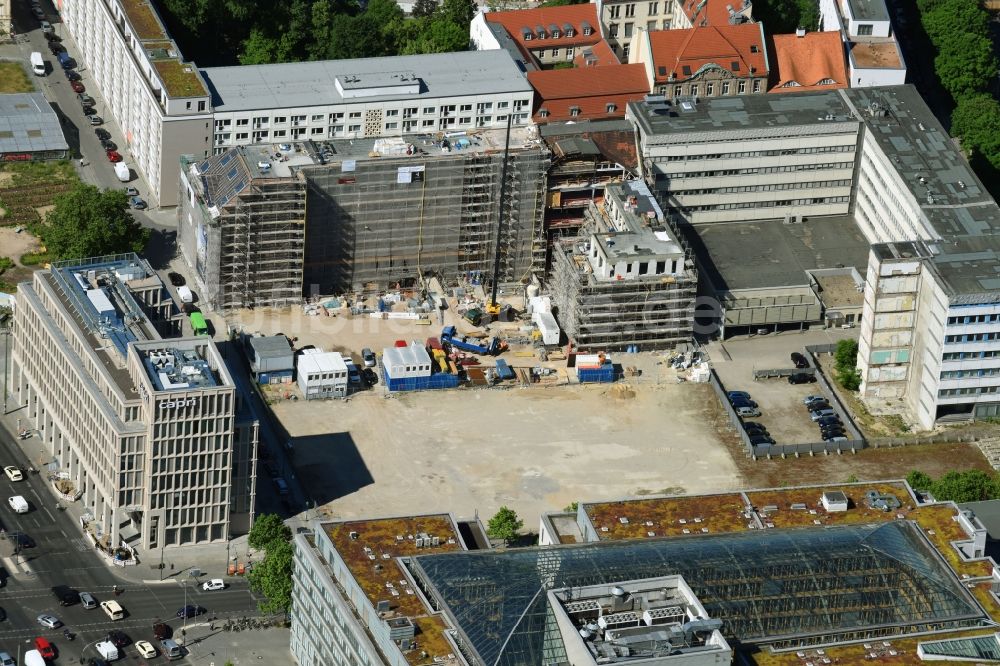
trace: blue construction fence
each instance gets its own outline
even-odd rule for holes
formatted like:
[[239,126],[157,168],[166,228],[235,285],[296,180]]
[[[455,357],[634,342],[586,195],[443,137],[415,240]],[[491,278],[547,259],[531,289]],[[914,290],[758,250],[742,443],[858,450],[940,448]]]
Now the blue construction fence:
[[579,382],[584,383],[609,383],[615,381],[616,374],[614,364],[610,361],[606,361],[600,368],[577,368],[577,374]]
[[436,373],[429,376],[419,377],[391,378],[384,367],[382,372],[385,385],[389,391],[411,391],[456,388],[459,384],[459,376],[449,373]]

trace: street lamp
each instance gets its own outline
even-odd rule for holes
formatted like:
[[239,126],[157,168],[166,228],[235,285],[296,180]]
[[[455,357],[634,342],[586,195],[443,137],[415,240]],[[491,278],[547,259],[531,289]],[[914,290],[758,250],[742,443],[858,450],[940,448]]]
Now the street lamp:
[[[20,643],[18,643],[18,657],[17,662],[20,663],[21,661],[21,653],[22,647]],[[25,645],[30,645],[31,641],[30,639],[25,639],[24,642]]]

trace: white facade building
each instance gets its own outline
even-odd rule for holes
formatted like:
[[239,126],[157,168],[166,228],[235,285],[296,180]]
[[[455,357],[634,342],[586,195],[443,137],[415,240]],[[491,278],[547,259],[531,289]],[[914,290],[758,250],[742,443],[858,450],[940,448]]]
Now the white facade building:
[[306,400],[324,398],[343,397],[347,396],[348,382],[348,374],[346,362],[339,352],[325,352],[313,350],[307,350],[315,353],[303,353],[299,355],[297,365],[297,379],[298,385]]
[[822,31],[836,31],[840,33],[846,49],[849,80],[850,87],[868,87],[905,84],[906,64],[892,29],[889,15],[884,0],[820,0],[820,23]]
[[113,115],[122,131],[130,159],[148,182],[152,194],[161,206],[176,206],[178,194],[179,158],[183,155],[207,156],[211,148],[211,99],[204,82],[193,64],[186,63],[148,0],[64,0],[60,5],[60,17],[79,49],[75,59],[86,65],[106,104],[101,113]]
[[236,145],[387,136],[506,127],[509,115],[513,114],[515,126],[529,125],[534,93],[526,78],[505,50],[493,50],[348,60],[211,68],[200,70],[214,91],[214,148],[217,153]]

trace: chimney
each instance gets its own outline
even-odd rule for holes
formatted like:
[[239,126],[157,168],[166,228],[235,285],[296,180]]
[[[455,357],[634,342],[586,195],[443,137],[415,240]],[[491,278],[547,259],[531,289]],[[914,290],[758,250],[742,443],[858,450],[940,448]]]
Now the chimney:
[[796,37],[801,38],[803,38],[806,34],[806,29],[802,27],[798,27],[796,30]]

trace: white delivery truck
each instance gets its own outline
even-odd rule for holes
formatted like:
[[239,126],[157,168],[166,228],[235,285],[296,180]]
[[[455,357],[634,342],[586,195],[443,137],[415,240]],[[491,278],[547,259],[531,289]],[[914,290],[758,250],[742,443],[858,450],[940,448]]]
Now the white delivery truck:
[[131,177],[130,168],[123,162],[117,162],[114,166],[115,171],[116,175],[121,182],[129,182]]
[[43,658],[38,650],[29,650],[24,655],[23,666],[47,666],[45,659]]
[[177,288],[177,292],[180,299],[182,303],[189,304],[193,302],[193,294],[189,287],[183,285],[178,287]]
[[45,63],[40,52],[33,52],[29,55],[33,73],[37,76],[44,76],[46,73]]
[[103,659],[110,662],[118,659],[120,655],[117,647],[111,641],[105,641],[99,642],[94,646]]

